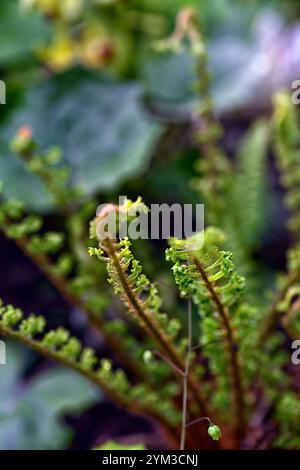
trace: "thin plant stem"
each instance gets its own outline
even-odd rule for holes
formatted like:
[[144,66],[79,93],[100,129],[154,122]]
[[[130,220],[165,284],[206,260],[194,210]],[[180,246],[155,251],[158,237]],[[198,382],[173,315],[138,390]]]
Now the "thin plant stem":
[[191,358],[192,354],[192,303],[190,298],[188,301],[188,345],[184,372],[183,377],[183,387],[182,410],[182,420],[181,431],[180,450],[185,450],[186,432],[187,425],[188,403],[188,379],[190,367]]
[[184,371],[180,369],[172,362],[162,353],[160,351],[154,350],[153,353],[155,355],[161,359],[167,364],[178,374],[183,377],[184,375]]

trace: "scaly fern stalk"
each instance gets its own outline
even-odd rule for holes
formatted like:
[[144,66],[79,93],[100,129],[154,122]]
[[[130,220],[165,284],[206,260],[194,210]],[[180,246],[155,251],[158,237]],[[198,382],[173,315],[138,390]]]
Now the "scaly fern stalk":
[[183,389],[182,412],[181,436],[180,445],[180,450],[185,450],[186,433],[188,422],[187,423],[188,407],[188,379],[190,372],[191,363],[193,350],[192,352],[192,304],[190,298],[188,301],[188,343],[186,356],[185,367],[183,375]]
[[165,422],[166,426],[173,427],[178,421],[179,417],[171,402],[165,399],[161,401],[155,393],[149,389],[145,383],[135,386],[131,385],[122,370],[113,371],[111,361],[107,359],[98,359],[91,348],[82,348],[80,341],[63,328],[43,333],[46,325],[44,317],[32,315],[24,319],[22,311],[11,306],[4,306],[1,300],[0,313],[0,333],[5,336],[18,341],[50,359],[63,364],[77,371],[105,391],[110,398],[134,413],[147,414]]
[[[211,342],[211,347],[206,349],[206,353],[210,361],[212,372],[216,374],[220,389],[223,403],[226,409],[226,394],[232,394],[232,413],[235,418],[235,427],[236,435],[240,438],[245,431],[245,405],[244,390],[239,353],[239,342],[235,331],[237,319],[234,318],[245,280],[234,272],[231,256],[229,252],[220,251],[215,245],[215,241],[223,239],[221,233],[213,229],[208,229],[205,234],[204,246],[200,249],[203,234],[198,235],[186,241],[176,240],[171,240],[171,246],[166,253],[167,259],[173,263],[173,270],[176,282],[183,297],[191,296],[198,306],[201,319],[201,327],[204,344]],[[220,348],[221,341],[225,344],[226,359]],[[230,376],[230,382],[225,378]]]

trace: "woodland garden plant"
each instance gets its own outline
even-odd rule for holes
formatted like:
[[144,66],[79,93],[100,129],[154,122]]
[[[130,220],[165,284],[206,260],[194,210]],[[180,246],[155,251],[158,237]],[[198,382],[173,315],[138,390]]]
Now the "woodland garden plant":
[[[300,337],[300,178],[299,159],[300,127],[296,108],[287,92],[279,92],[274,95],[272,117],[258,120],[244,138],[235,155],[228,154],[223,145],[224,131],[216,116],[210,90],[209,58],[200,20],[192,6],[179,11],[174,31],[168,38],[152,42],[156,55],[175,54],[186,48],[192,53],[196,65],[198,102],[193,111],[192,140],[197,155],[194,174],[189,183],[197,200],[205,205],[204,244],[200,233],[186,239],[171,238],[160,262],[168,272],[166,286],[158,279],[150,279],[139,255],[141,249],[147,251],[152,241],[142,240],[139,247],[131,239],[111,236],[101,239],[97,228],[103,221],[103,215],[113,211],[119,217],[135,207],[137,211],[147,210],[143,196],[118,207],[113,200],[105,206],[104,214],[95,216],[100,201],[71,184],[69,168],[63,163],[60,148],[41,149],[33,127],[24,122],[11,142],[11,148],[28,170],[46,186],[60,219],[57,231],[47,228],[42,216],[28,212],[24,203],[14,198],[1,197],[0,214],[0,230],[31,259],[70,305],[76,306],[94,330],[103,338],[111,353],[109,358],[99,356],[93,348],[84,344],[63,326],[50,330],[42,312],[24,313],[19,307],[0,302],[0,336],[21,343],[39,354],[73,369],[99,387],[119,406],[134,414],[150,417],[162,428],[169,449],[221,449],[300,448],[300,402],[291,371],[291,342]],[[267,169],[268,150],[272,152],[275,171],[279,173],[288,220],[289,244],[286,254],[286,269],[274,279],[255,255],[255,247],[268,222],[262,204],[268,193]],[[79,57],[93,67],[92,31],[86,32],[85,43],[74,50],[65,30],[60,38],[63,57],[59,58],[51,48],[39,52],[56,70]],[[113,51],[108,43],[100,49],[103,62],[113,60]],[[165,297],[172,296],[176,303],[170,306]],[[56,20],[60,12],[49,13]]]

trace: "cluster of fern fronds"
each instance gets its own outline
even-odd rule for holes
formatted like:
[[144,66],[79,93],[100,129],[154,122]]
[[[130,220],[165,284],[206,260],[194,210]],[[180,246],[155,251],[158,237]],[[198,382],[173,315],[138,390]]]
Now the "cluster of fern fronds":
[[[207,229],[185,240],[170,239],[166,255],[178,292],[178,307],[169,312],[164,311],[158,284],[149,280],[134,253],[134,246],[128,238],[121,238],[116,234],[101,238],[97,229],[108,213],[125,214],[135,205],[131,201],[120,207],[110,203],[93,221],[89,232],[89,221],[96,210],[97,202],[88,200],[81,192],[71,187],[68,170],[60,161],[60,152],[55,148],[41,153],[30,128],[22,128],[12,142],[12,147],[28,167],[47,187],[59,212],[65,217],[65,232],[45,231],[41,217],[27,214],[22,202],[2,198],[0,209],[0,226],[3,233],[12,240],[32,259],[69,303],[77,306],[93,328],[103,337],[111,351],[111,358],[98,358],[94,350],[84,346],[63,327],[49,331],[43,316],[26,315],[16,307],[0,304],[0,333],[76,370],[98,385],[117,403],[135,413],[153,417],[164,428],[170,447],[197,449],[219,446],[229,448],[300,447],[300,403],[289,372],[292,340],[300,336],[300,181],[299,158],[300,128],[295,110],[288,95],[280,92],[275,99],[275,111],[272,120],[258,122],[246,137],[235,159],[229,158],[220,146],[221,128],[215,118],[209,93],[209,75],[207,71],[207,56],[200,26],[193,10],[188,8],[180,14],[174,35],[157,46],[160,51],[177,46],[188,38],[196,58],[199,74],[199,103],[195,111],[195,145],[199,150],[196,175],[192,183],[206,207]],[[266,227],[267,214],[265,210],[268,190],[267,173],[267,151],[272,145],[289,215],[287,227],[291,234],[291,247],[287,254],[286,272],[278,274],[278,281],[272,291],[264,292],[264,286],[269,286],[269,275],[255,259],[254,252]],[[114,306],[115,318],[108,317],[107,311],[114,298],[106,283],[106,276],[120,302]],[[142,204],[139,198],[136,205],[140,209]]]

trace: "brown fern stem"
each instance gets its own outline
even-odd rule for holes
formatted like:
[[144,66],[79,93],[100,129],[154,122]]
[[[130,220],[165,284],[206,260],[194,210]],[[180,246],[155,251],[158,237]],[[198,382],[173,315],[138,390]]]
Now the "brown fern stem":
[[229,356],[233,390],[233,403],[235,419],[235,431],[238,438],[242,437],[245,431],[245,417],[244,413],[245,409],[245,402],[242,381],[242,377],[239,363],[238,352],[234,337],[234,335],[227,310],[223,305],[217,293],[213,284],[209,279],[200,261],[196,257],[193,260],[199,274],[204,282],[223,324],[226,335],[228,352]]

